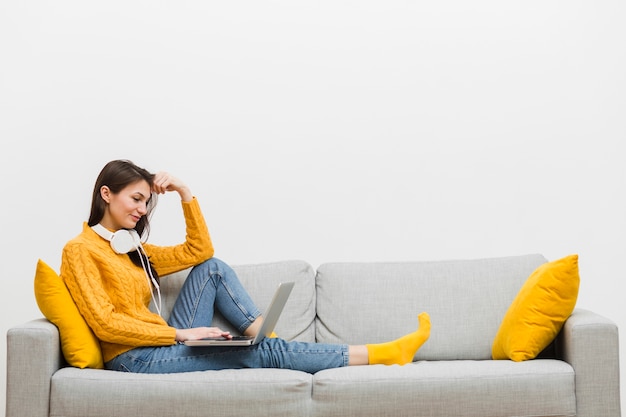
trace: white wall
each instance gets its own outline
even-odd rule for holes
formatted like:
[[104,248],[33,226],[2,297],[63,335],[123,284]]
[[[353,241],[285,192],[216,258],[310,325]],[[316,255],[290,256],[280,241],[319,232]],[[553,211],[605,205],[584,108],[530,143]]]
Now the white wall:
[[[428,2],[357,0],[208,2],[204,1],[0,1],[0,164],[1,198],[0,327],[3,335],[9,327],[39,316],[32,289],[36,259],[42,258],[58,270],[63,244],[79,232],[88,215],[91,187],[102,165],[112,158],[129,158],[151,170],[166,169],[188,181],[201,202],[220,258],[234,264],[301,258],[316,266],[325,261],[414,260],[487,257],[540,252],[551,260],[578,252],[582,282],[578,305],[606,315],[625,329],[624,276],[626,189],[624,154],[626,99],[626,9],[623,2],[492,1],[488,0]],[[150,241],[173,244],[182,238],[182,215],[175,195],[161,198]],[[2,405],[4,411],[6,347],[1,343]],[[626,343],[622,334],[621,361]]]

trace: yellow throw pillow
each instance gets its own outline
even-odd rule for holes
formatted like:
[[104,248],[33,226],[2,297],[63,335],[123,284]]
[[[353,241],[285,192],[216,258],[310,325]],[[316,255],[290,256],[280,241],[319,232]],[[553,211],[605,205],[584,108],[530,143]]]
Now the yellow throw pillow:
[[492,345],[492,359],[510,359],[514,361],[521,361],[533,359],[552,342],[561,329],[564,323],[573,311],[577,300],[580,281],[578,266],[578,255],[570,255],[561,259],[543,264],[536,269],[528,278],[507,311],[502,322]]
[[80,368],[104,368],[103,359],[99,342],[80,314],[65,284],[54,270],[39,258],[37,265],[34,283],[35,296],[40,310],[47,319],[58,327],[60,335],[62,352],[69,365]]

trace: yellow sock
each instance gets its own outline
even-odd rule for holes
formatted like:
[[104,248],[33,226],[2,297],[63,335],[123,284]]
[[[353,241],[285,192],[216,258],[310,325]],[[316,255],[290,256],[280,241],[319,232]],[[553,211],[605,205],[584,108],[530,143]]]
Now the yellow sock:
[[396,364],[403,365],[412,362],[415,354],[420,347],[426,342],[430,335],[431,324],[429,315],[424,312],[418,315],[419,325],[418,330],[393,341],[379,344],[370,344],[366,345],[368,350],[369,364],[380,364],[391,365]]

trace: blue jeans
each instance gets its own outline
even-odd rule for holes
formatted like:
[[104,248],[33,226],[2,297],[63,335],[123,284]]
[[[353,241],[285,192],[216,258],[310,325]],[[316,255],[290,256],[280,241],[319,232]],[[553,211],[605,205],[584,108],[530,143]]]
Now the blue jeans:
[[[117,356],[106,364],[106,369],[142,373],[169,373],[242,368],[282,368],[299,370],[314,373],[320,370],[344,366],[348,365],[348,346],[343,345],[297,342],[290,342],[277,338],[265,338],[259,345],[240,347],[189,347],[180,343],[172,345],[152,347],[138,347]],[[194,267],[187,278],[174,305],[168,324],[176,328],[185,328],[210,326],[212,321],[215,308],[242,333],[261,314],[243,287],[234,271],[226,264],[215,257]]]

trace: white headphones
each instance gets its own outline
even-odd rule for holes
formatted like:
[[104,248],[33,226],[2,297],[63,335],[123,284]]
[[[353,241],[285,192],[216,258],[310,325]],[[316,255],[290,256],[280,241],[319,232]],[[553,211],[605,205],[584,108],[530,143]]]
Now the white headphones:
[[100,224],[97,224],[91,227],[99,236],[109,241],[112,249],[118,254],[126,254],[135,251],[140,251],[140,259],[148,281],[153,283],[158,295],[158,302],[155,298],[151,287],[151,294],[156,309],[159,315],[161,315],[161,297],[159,285],[153,276],[150,268],[144,262],[144,255],[147,263],[147,256],[143,250],[140,237],[136,230],[132,229],[121,229],[115,232],[110,231]]
[[125,254],[137,250],[141,245],[141,241],[137,232],[133,229],[121,229],[115,232],[111,232],[99,223],[91,227],[100,236],[109,241],[112,249],[118,254]]

